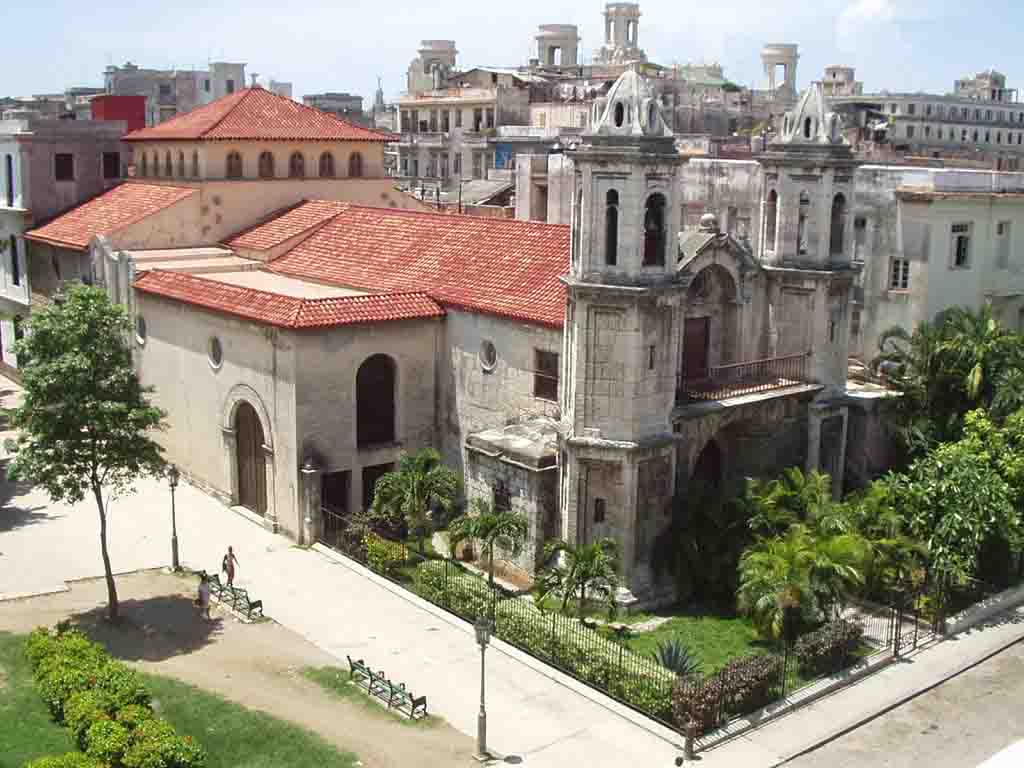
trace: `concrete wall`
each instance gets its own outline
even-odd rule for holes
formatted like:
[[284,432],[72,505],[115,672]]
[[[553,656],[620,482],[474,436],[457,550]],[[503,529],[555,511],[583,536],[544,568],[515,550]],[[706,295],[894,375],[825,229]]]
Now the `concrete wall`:
[[[154,387],[153,403],[168,412],[168,429],[157,434],[157,440],[166,448],[166,458],[177,465],[190,478],[229,504],[237,503],[237,474],[232,436],[224,431],[234,429],[233,415],[240,399],[253,405],[263,424],[265,445],[269,446],[267,492],[268,519],[277,516],[280,527],[295,537],[301,528],[298,513],[298,456],[296,443],[295,337],[230,316],[136,292],[138,315],[145,319],[147,334],[144,344],[136,343],[136,364],[143,385]],[[210,338],[218,337],[223,349],[223,364],[216,370],[209,360]]]
[[[446,319],[446,333],[439,367],[441,406],[441,442],[446,462],[463,472],[466,465],[464,443],[468,434],[488,428],[504,426],[533,414],[555,415],[559,412],[557,403],[534,397],[535,349],[562,354],[562,330],[517,322],[488,315],[449,310]],[[497,350],[497,363],[492,371],[485,371],[480,360],[481,345],[485,339],[491,341]]]
[[[300,462],[310,456],[325,473],[349,471],[349,511],[362,508],[362,467],[396,462],[402,452],[413,452],[436,444],[437,362],[445,328],[441,319],[343,327],[318,331],[295,331],[288,336],[295,347],[296,368],[299,373],[296,388],[296,428]],[[356,423],[357,414],[356,377],[360,366],[370,355],[386,353],[397,366],[396,399],[396,443],[361,449],[357,446]]]

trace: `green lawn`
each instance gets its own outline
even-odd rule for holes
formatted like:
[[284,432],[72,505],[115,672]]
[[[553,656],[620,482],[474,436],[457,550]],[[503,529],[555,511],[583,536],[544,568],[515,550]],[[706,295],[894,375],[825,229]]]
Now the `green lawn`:
[[0,713],[0,768],[21,768],[26,762],[45,755],[62,753],[73,750],[74,746],[66,730],[51,721],[48,710],[35,690],[27,661],[23,653],[24,637],[0,633]]
[[[359,763],[356,755],[341,752],[317,735],[305,729],[246,708],[173,679],[145,674],[145,679],[160,715],[172,723],[180,734],[193,736],[208,754],[207,768],[353,768]],[[33,688],[31,674],[23,655],[24,636],[0,633],[0,667],[6,675],[6,684],[0,688],[0,768],[21,768],[24,762],[43,755],[64,753],[74,748],[65,730],[51,722],[47,710]]]
[[351,701],[382,718],[386,718],[406,726],[417,727],[433,727],[444,721],[441,718],[431,715],[413,720],[400,712],[389,709],[382,703],[375,699],[363,688],[351,682],[349,672],[342,668],[329,666],[314,668],[306,668],[302,670],[303,675],[338,697]]
[[737,657],[775,651],[775,646],[760,639],[748,618],[710,613],[685,612],[680,609],[666,622],[653,631],[635,634],[626,640],[627,647],[643,655],[651,655],[660,643],[674,637],[680,638],[701,663],[705,673],[710,674]]

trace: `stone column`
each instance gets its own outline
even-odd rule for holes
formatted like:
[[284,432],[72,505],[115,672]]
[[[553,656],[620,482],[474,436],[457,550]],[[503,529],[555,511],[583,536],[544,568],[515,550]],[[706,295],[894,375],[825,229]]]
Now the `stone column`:
[[264,460],[266,479],[265,487],[266,491],[267,519],[267,524],[274,534],[278,532],[279,524],[276,506],[276,493],[275,482],[276,474],[274,462],[274,452],[272,447],[265,444],[261,446],[264,456]]
[[237,433],[235,429],[222,426],[221,430],[224,444],[225,462],[226,462],[225,475],[228,479],[228,490],[229,504],[233,506],[238,503],[238,488]]
[[311,458],[307,458],[300,470],[300,475],[302,490],[302,524],[299,539],[300,545],[309,547],[319,539],[322,533],[322,523],[321,500],[322,487],[321,483],[322,469],[316,466]]

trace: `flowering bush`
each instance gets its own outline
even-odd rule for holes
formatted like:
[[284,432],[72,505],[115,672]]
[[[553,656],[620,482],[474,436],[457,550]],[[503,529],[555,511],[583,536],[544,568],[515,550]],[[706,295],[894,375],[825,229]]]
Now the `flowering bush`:
[[838,671],[849,665],[861,641],[863,630],[861,626],[842,619],[838,619],[813,632],[808,633],[800,637],[795,644],[795,650],[802,673],[815,675],[828,674]]
[[121,662],[115,661],[109,661],[100,671],[96,679],[96,687],[110,696],[116,710],[131,705],[149,706],[150,696],[143,683],[139,674]]
[[137,705],[131,704],[120,709],[116,714],[116,719],[129,730],[133,730],[142,723],[154,718],[155,716],[152,710],[147,706]]
[[25,644],[25,655],[34,674],[42,660],[54,654],[57,648],[57,640],[55,635],[51,633],[49,629],[44,627],[39,627],[30,633]]
[[68,699],[64,709],[64,722],[71,732],[73,738],[80,748],[85,749],[87,733],[93,724],[102,720],[109,720],[114,710],[110,697],[103,692],[93,689],[74,692]]
[[87,747],[87,755],[106,765],[119,765],[124,752],[128,749],[131,736],[128,730],[124,725],[109,719],[96,721],[88,730],[86,739]]
[[188,737],[179,737],[172,726],[165,720],[155,718],[139,724],[132,733],[131,742],[121,761],[124,768],[201,768],[205,763],[205,753]]
[[40,758],[26,764],[25,768],[107,768],[104,765],[92,758],[80,752],[72,752],[57,756],[52,756]]

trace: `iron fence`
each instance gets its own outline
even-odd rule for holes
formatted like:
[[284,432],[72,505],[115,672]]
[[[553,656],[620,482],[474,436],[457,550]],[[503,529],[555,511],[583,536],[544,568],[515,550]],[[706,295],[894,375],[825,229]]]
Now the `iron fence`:
[[769,391],[807,382],[807,354],[798,354],[754,361],[710,367],[705,374],[698,376],[684,372],[678,376],[676,398],[679,403],[717,400]]

